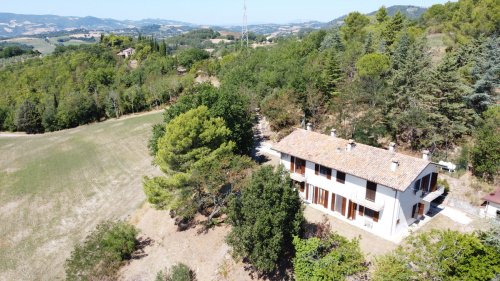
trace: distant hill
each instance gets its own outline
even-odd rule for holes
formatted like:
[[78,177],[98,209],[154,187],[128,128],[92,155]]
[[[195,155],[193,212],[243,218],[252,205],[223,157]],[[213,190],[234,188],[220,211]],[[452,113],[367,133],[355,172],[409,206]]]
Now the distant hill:
[[[410,19],[418,19],[427,9],[427,8],[408,5],[395,5],[393,6],[387,7],[387,11],[389,16],[394,16],[398,11]],[[335,26],[342,25],[347,15],[345,15],[331,21],[326,25],[330,26]],[[377,11],[372,12],[365,15],[371,16],[375,15]]]
[[48,15],[31,15],[7,13],[0,13],[0,37],[13,37],[26,36],[60,31],[78,29],[106,31],[131,28],[139,28],[150,25],[193,26],[192,24],[177,21],[160,19],[146,19],[138,21],[125,20],[123,21],[112,19],[105,19],[93,17],[79,17]]
[[[204,26],[178,21],[161,19],[125,20],[105,19],[93,17],[79,17],[48,15],[31,15],[7,13],[0,13],[0,38],[28,36],[40,34],[55,33],[62,31],[71,31],[76,29],[94,31],[120,31],[129,34],[139,31],[147,35],[153,35],[159,37],[169,37],[187,32],[196,28],[209,27],[219,31],[224,31],[241,32],[241,26]],[[343,24],[346,15],[326,23],[315,21],[309,21],[297,20],[291,23],[285,24],[257,24],[249,26],[249,30],[257,34],[262,34],[275,36],[286,35],[297,33],[303,30],[314,30]],[[415,19],[421,16],[427,10],[425,8],[413,6],[396,5],[387,8],[388,14],[392,16],[399,11],[411,19]],[[375,11],[366,15],[375,15]]]

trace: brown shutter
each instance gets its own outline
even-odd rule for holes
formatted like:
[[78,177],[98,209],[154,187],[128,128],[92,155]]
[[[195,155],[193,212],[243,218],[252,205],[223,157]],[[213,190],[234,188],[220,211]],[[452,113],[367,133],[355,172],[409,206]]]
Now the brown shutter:
[[418,214],[421,216],[425,215],[424,214],[424,207],[425,205],[421,203],[418,203]]
[[417,204],[415,204],[412,209],[412,218],[415,218],[415,216],[417,208]]
[[361,206],[359,206],[359,211],[358,212],[359,216],[363,216],[364,214],[364,206],[359,205]]
[[331,206],[331,210],[334,211],[335,207],[335,195],[336,194],[332,193]]
[[347,198],[342,197],[342,206],[341,213],[344,217],[345,216],[346,202],[347,204],[346,199]]
[[436,191],[437,187],[437,182],[438,174],[436,173],[432,173],[431,182],[430,191],[432,192]]
[[320,170],[319,165],[320,164],[315,164],[315,175],[318,175],[319,173],[319,168]]
[[366,190],[366,196],[365,198],[366,200],[375,201],[377,185],[376,183],[369,181],[367,181]]
[[293,172],[295,171],[295,157],[293,156],[291,156],[290,167],[290,171]]
[[314,189],[314,202],[312,202],[316,204],[318,203],[319,189],[319,188],[315,186]]
[[323,202],[324,208],[328,208],[328,200],[329,192],[325,190],[324,191],[324,198]]
[[428,190],[428,187],[430,178],[430,174],[423,177],[422,182],[422,184],[421,189],[425,192],[429,191]]
[[379,212],[374,212],[373,220],[374,222],[378,222],[379,218]]
[[305,196],[306,200],[310,199],[308,198],[309,192],[309,184],[306,184],[306,192],[305,190],[306,194]]
[[328,177],[326,178],[330,180],[331,178],[332,169],[328,168],[327,171],[327,175],[326,176]]

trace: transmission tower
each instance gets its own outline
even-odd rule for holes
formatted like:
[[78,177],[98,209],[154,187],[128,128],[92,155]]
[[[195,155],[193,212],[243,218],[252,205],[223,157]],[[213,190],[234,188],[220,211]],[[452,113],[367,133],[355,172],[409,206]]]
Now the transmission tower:
[[249,43],[248,34],[248,30],[247,13],[247,9],[246,0],[244,0],[244,6],[243,11],[244,9],[243,20],[242,30],[241,39],[241,46],[243,47],[245,43],[247,48],[248,48]]

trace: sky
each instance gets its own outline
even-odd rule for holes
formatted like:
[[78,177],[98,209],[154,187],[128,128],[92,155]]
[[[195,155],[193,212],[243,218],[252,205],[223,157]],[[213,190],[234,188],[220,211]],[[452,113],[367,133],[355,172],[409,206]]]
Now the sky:
[[[243,0],[110,0],[0,0],[0,12],[5,12],[25,14],[51,14],[65,16],[93,16],[101,18],[105,18],[138,20],[148,18],[157,18],[182,21],[191,23],[219,25],[232,24],[241,24],[243,13]],[[394,5],[411,5],[428,7],[434,4],[447,2],[447,0],[382,0],[378,1],[368,0],[247,0],[248,20],[249,24],[254,23],[285,23],[298,20],[316,20],[326,22],[353,11],[368,13],[378,9],[382,5],[388,7]]]

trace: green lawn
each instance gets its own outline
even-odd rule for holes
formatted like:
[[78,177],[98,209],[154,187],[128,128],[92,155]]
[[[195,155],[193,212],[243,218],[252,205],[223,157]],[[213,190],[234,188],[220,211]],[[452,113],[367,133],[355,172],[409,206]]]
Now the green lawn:
[[148,153],[146,144],[153,124],[161,121],[162,117],[160,112],[98,123],[44,135],[11,137],[0,135],[0,234],[3,238],[0,242],[0,280],[59,280],[64,278],[63,264],[75,242],[81,241],[90,230],[103,219],[123,218],[130,214],[144,202],[145,197],[142,190],[142,176],[159,174],[158,170],[151,166],[151,158]]

